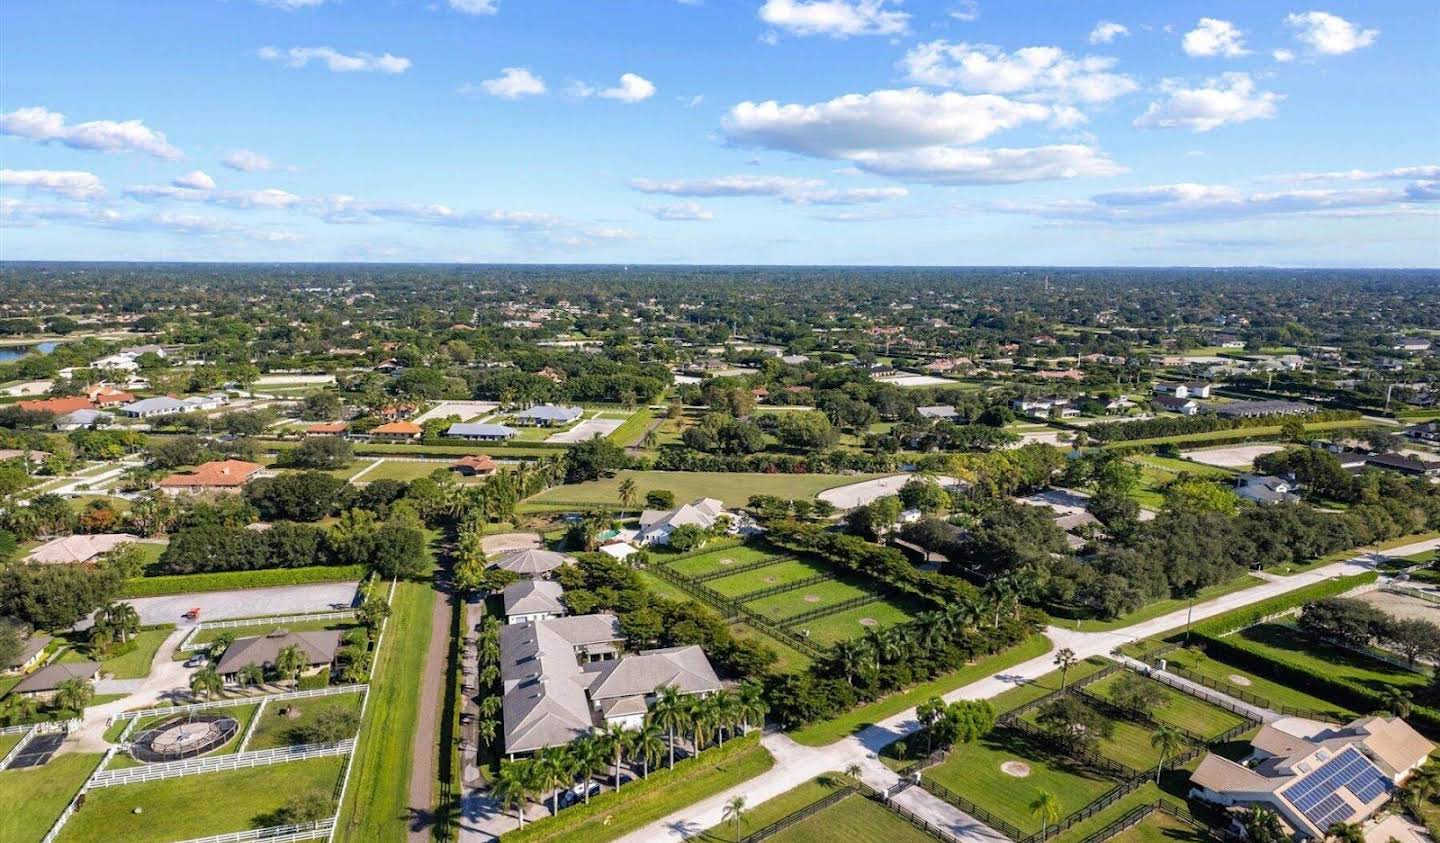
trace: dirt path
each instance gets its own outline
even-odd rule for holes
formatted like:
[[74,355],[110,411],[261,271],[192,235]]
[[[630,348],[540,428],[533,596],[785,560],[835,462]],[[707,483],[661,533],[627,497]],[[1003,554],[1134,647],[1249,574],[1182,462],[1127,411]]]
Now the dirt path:
[[437,580],[437,589],[433,598],[431,619],[432,629],[424,668],[420,681],[419,717],[412,747],[411,777],[409,787],[410,816],[427,820],[412,823],[408,839],[413,843],[425,843],[432,839],[436,795],[437,769],[439,760],[438,729],[446,672],[446,658],[450,644],[451,609],[449,595],[441,589],[442,583]]

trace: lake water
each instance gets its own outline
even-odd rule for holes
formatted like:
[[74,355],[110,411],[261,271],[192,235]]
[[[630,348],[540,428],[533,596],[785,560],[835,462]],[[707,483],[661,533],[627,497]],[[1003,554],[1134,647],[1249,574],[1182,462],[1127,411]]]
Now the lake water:
[[27,355],[33,351],[37,351],[48,354],[56,348],[59,343],[53,342],[42,342],[34,345],[27,345],[0,347],[0,363],[6,363],[15,361]]

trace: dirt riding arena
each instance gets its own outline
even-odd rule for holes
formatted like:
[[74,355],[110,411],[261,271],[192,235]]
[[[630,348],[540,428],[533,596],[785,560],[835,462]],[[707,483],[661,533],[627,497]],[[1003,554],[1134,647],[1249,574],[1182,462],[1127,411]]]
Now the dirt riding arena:
[[587,441],[596,436],[607,436],[623,424],[624,420],[593,418],[582,421],[570,429],[550,436],[545,441],[549,443],[574,443]]
[[1202,464],[1229,469],[1249,469],[1257,457],[1283,450],[1285,446],[1274,444],[1249,444],[1214,448],[1207,448],[1182,452],[1184,457]]
[[1396,619],[1421,619],[1435,621],[1440,615],[1440,605],[1417,597],[1389,592],[1377,589],[1361,595],[1359,599],[1377,608]]

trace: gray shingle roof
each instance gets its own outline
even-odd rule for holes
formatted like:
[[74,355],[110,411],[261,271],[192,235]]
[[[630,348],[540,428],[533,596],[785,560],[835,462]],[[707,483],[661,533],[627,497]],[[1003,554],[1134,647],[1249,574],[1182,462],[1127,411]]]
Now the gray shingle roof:
[[280,651],[291,645],[298,646],[310,666],[329,664],[334,661],[339,648],[341,633],[337,630],[290,632],[289,633],[236,639],[225,651],[215,670],[222,675],[235,673],[248,665],[273,666]]
[[675,687],[681,694],[692,694],[720,690],[720,682],[702,649],[695,645],[645,651],[619,659],[592,663],[585,666],[584,671],[595,675],[588,685],[591,698],[598,701],[622,697],[643,696],[652,693],[659,687]]
[[58,663],[45,666],[27,676],[12,689],[12,693],[20,694],[53,691],[64,681],[77,678],[87,680],[93,679],[101,667],[98,662],[85,662]]
[[505,552],[496,559],[495,566],[525,576],[532,576],[546,573],[568,564],[574,564],[576,560],[572,557],[552,551],[539,549],[525,549]]
[[456,423],[447,428],[445,435],[452,436],[491,438],[508,438],[516,435],[516,430],[505,425],[482,423]]
[[501,594],[506,616],[543,613],[563,614],[566,610],[561,600],[564,590],[560,583],[546,580],[520,580],[506,587]]

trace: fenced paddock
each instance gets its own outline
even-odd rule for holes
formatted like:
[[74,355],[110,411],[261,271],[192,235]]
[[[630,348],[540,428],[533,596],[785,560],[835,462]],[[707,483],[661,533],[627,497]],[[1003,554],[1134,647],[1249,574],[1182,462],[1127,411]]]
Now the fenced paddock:
[[352,751],[355,743],[354,738],[339,742],[286,747],[211,758],[198,758],[131,768],[101,771],[91,778],[89,785],[90,789],[104,788],[201,774],[268,766],[325,757],[344,755]]
[[346,610],[305,614],[296,614],[257,618],[224,621],[202,622],[192,627],[178,647],[179,651],[190,652],[206,648],[214,639],[205,633],[227,630],[271,629],[288,624],[305,624],[338,620],[355,617],[356,610]]

